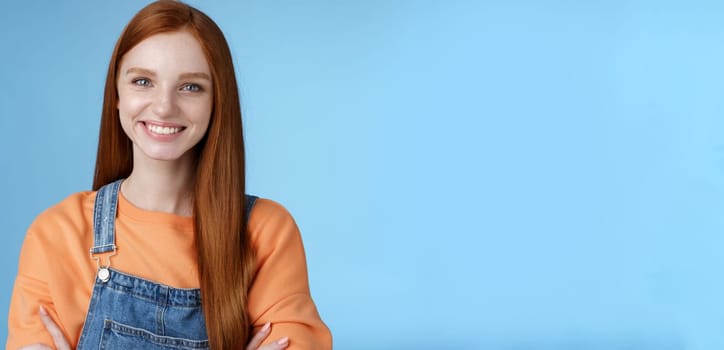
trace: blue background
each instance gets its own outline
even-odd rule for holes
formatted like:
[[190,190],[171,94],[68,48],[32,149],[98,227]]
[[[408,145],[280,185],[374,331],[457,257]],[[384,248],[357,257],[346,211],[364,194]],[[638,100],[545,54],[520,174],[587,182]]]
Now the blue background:
[[[334,333],[336,349],[724,349],[724,282],[722,278],[724,236],[724,98],[724,5],[713,1],[379,1],[255,1],[192,1],[219,23],[232,47],[242,98],[248,154],[248,190],[283,203],[296,217],[306,244],[312,293],[321,314]],[[105,71],[115,41],[125,24],[146,1],[12,1],[0,13],[0,165],[0,213],[4,227],[0,255],[0,315],[6,315],[21,243],[28,225],[38,213],[68,195],[91,187]],[[6,337],[6,318],[0,318],[0,339]]]

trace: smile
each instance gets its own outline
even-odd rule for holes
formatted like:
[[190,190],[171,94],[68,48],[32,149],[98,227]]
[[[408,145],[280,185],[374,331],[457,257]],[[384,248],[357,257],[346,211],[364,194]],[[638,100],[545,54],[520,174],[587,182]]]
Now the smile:
[[148,123],[144,123],[147,130],[155,134],[162,135],[170,135],[178,133],[184,129],[186,128],[182,127],[177,127],[161,126]]

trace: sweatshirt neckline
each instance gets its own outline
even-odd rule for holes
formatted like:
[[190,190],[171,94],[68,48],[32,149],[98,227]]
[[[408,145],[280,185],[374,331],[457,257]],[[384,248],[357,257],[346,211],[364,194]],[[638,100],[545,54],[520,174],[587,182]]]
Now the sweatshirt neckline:
[[170,225],[179,227],[185,230],[193,231],[193,216],[183,216],[171,213],[147,210],[137,207],[127,200],[120,190],[118,193],[118,215],[127,217],[133,220],[149,223],[164,225]]

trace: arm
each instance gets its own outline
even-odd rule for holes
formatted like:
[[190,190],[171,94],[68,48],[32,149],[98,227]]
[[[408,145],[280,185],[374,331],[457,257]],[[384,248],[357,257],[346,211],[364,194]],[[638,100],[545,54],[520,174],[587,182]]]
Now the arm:
[[[48,345],[53,344],[53,339],[43,325],[39,313],[40,305],[44,306],[50,318],[57,320],[57,316],[48,286],[48,273],[46,255],[42,250],[32,231],[29,231],[25,238],[20,255],[18,267],[18,273],[14,286],[10,304],[8,319],[8,336],[6,348],[15,349],[21,346],[37,343]],[[59,323],[59,330],[67,337],[63,328]]]
[[257,262],[255,278],[249,293],[249,311],[256,331],[264,322],[272,322],[274,327],[270,336],[273,339],[281,335],[289,337],[289,349],[332,349],[332,334],[321,319],[310,295],[305,254],[299,230],[291,215],[281,205],[269,200],[259,200],[252,211],[249,226],[253,244],[256,248]]

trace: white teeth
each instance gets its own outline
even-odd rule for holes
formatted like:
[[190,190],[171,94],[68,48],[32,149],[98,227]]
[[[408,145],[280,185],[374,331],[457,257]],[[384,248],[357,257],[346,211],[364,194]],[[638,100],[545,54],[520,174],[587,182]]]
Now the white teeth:
[[146,124],[146,127],[152,132],[156,134],[167,135],[174,134],[179,132],[184,128],[178,127],[164,127],[150,124]]

